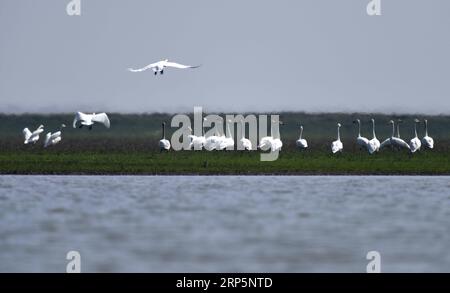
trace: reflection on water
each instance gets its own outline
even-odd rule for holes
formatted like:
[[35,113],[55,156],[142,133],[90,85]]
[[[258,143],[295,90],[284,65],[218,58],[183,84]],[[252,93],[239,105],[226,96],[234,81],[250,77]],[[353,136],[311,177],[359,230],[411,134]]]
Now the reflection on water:
[[371,250],[380,251],[382,259],[382,272],[450,272],[450,236],[448,232],[450,213],[450,177],[362,177],[328,176],[251,177],[227,176],[204,177],[200,176],[153,177],[137,176],[122,177],[112,176],[0,176],[0,272],[64,272],[66,265],[65,255],[70,249],[81,252],[82,272],[364,272],[367,264],[366,253]]

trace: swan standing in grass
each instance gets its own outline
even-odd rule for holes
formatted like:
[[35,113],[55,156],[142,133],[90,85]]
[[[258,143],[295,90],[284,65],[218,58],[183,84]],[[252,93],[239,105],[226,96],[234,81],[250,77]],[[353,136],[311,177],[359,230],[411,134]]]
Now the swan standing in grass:
[[356,119],[356,120],[352,122],[358,124],[358,131],[357,144],[362,148],[363,148],[367,149],[368,147],[369,140],[366,138],[361,136],[361,124],[360,119]]
[[24,136],[24,144],[28,144],[32,143],[35,144],[39,139],[39,135],[44,131],[44,127],[45,126],[41,125],[34,131],[32,133],[28,128],[24,128],[22,132]]
[[[409,145],[400,138],[396,137],[395,134],[395,124],[393,120],[390,120],[388,124],[392,124],[392,134],[390,138],[388,138],[381,143],[380,148],[380,149],[390,145],[392,148],[396,147],[399,149],[401,149],[403,147],[409,149],[410,149]],[[399,129],[397,124],[397,135],[399,135]]]
[[300,149],[304,149],[308,148],[308,145],[306,140],[302,138],[303,131],[303,127],[304,126],[300,125],[300,134],[299,138],[296,142],[296,146]]
[[189,129],[192,135],[189,135],[190,140],[189,149],[195,148],[193,149],[196,150],[201,150],[204,146],[206,142],[206,138],[205,140],[203,125],[202,127],[202,136],[196,136],[192,134],[192,129],[190,126]]
[[245,137],[245,126],[244,121],[241,121],[242,127],[242,138],[240,140],[241,145],[243,146],[244,150],[251,151],[252,149],[252,144],[250,140],[246,138]]
[[406,143],[402,138],[401,140],[399,128],[401,122],[402,123],[403,121],[399,119],[397,121],[397,136],[393,141],[393,145],[399,149],[399,150],[403,148],[410,150],[410,147],[408,143]]
[[415,119],[414,122],[414,131],[415,137],[410,140],[410,149],[411,153],[415,153],[416,151],[420,150],[421,146],[421,142],[419,138],[418,139],[417,130],[417,124],[421,122],[417,119]]
[[159,147],[161,152],[164,151],[169,151],[171,146],[170,142],[165,137],[165,127],[166,123],[164,121],[162,124],[162,138],[159,142]]
[[197,66],[185,65],[173,62],[169,62],[169,61],[170,60],[166,59],[161,61],[150,64],[142,68],[138,69],[136,69],[128,68],[128,71],[133,72],[141,72],[150,69],[154,72],[154,75],[160,74],[164,74],[164,69],[167,68],[187,69],[191,69],[200,67],[199,65]]
[[[267,136],[260,139],[260,142],[258,148],[262,150],[262,151],[266,151],[270,149],[272,152],[279,151],[280,151],[283,145],[281,140],[279,137],[279,132],[275,133],[275,137],[272,133],[272,126],[271,129],[271,136]],[[283,125],[283,121],[278,121],[279,125]],[[277,123],[277,121],[273,120],[272,119],[272,123]]]
[[343,144],[340,139],[340,131],[341,125],[339,122],[337,125],[337,140],[332,142],[331,147],[332,153],[334,154],[338,152],[342,152],[343,148]]
[[62,139],[62,129],[66,127],[66,125],[64,124],[62,124],[59,129],[60,130],[52,134],[51,132],[47,133],[44,144],[44,148],[46,148],[49,146],[55,145],[61,141]]
[[220,141],[219,148],[220,150],[224,150],[230,148],[234,148],[234,139],[232,138],[230,129],[229,124],[232,121],[228,120],[226,124],[226,136],[222,138],[221,143]]
[[205,142],[204,146],[207,151],[219,150],[219,146],[221,142],[223,139],[223,137],[218,134],[216,129],[216,131],[215,135],[207,137],[205,140]]
[[433,149],[434,147],[434,142],[433,138],[428,136],[428,130],[427,121],[426,119],[424,120],[425,126],[425,135],[422,139],[422,143],[426,148]]
[[86,114],[81,112],[77,112],[74,119],[73,124],[73,128],[77,128],[77,123],[80,122],[80,124],[79,128],[81,128],[86,125],[91,131],[94,124],[94,123],[98,123],[103,124],[106,128],[110,128],[110,121],[106,113],[102,113],[98,114],[95,113],[91,114]]
[[372,122],[373,138],[369,141],[367,147],[370,155],[371,154],[372,154],[380,150],[380,145],[381,145],[379,140],[377,139],[375,129],[375,121],[372,117],[371,122]]

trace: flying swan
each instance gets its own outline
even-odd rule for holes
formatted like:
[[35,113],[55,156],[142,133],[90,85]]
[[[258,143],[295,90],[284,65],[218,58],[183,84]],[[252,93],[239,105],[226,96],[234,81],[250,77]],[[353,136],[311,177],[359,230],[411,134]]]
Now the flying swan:
[[150,64],[142,68],[137,69],[129,68],[128,67],[128,71],[133,72],[142,72],[147,70],[150,69],[154,72],[154,76],[155,75],[159,74],[157,73],[164,74],[164,69],[167,68],[188,69],[192,69],[200,67],[200,65],[197,66],[185,65],[173,62],[169,62],[169,61],[170,60],[166,59],[164,60]]
[[47,133],[44,144],[44,148],[46,148],[49,146],[55,145],[61,141],[62,139],[62,129],[66,127],[66,125],[64,124],[62,124],[59,129],[60,130],[52,134],[51,132]]
[[42,125],[40,125],[35,131],[31,132],[28,128],[24,128],[22,132],[23,132],[24,138],[24,144],[28,144],[32,143],[34,144],[39,140],[39,136],[44,130],[44,126]]
[[91,130],[94,123],[100,123],[104,125],[105,127],[110,128],[110,121],[106,113],[102,113],[98,114],[95,113],[91,114],[85,114],[81,112],[77,112],[74,119],[73,124],[73,128],[77,128],[77,122],[81,122],[79,128],[82,128],[84,126],[88,126],[90,131]]

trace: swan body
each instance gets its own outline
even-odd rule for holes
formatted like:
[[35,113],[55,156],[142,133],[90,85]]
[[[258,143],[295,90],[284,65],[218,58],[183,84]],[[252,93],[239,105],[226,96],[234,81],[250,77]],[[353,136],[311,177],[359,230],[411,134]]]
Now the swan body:
[[[269,149],[273,152],[278,151],[280,151],[283,145],[281,140],[279,137],[279,132],[277,132],[274,138],[273,134],[271,134],[271,136],[262,137],[259,144],[258,148],[263,151],[268,151]],[[280,121],[278,121],[272,120],[272,123],[279,123],[280,125],[284,124]],[[272,132],[272,128],[271,127],[271,132]]]
[[56,132],[52,134],[51,132],[47,133],[44,144],[44,148],[46,148],[50,146],[58,144],[62,139],[62,128],[64,128],[67,126],[64,124],[62,124],[59,131]]
[[241,143],[244,148],[244,150],[248,150],[248,151],[252,150],[252,144],[250,140],[244,137],[243,136],[240,140]]
[[[223,137],[222,138],[219,144],[219,149],[222,150],[229,148],[234,148],[234,139],[231,137],[231,133],[228,122],[226,125],[227,135]],[[230,122],[232,121],[227,121]]]
[[241,145],[243,146],[244,150],[251,151],[253,148],[251,141],[249,139],[245,138],[245,126],[244,121],[241,121],[242,129],[242,138],[240,140]]
[[272,145],[273,137],[269,136],[268,136],[260,139],[259,148],[260,149],[264,151],[271,149]]
[[420,150],[421,146],[421,142],[419,138],[418,139],[417,130],[417,123],[421,122],[417,119],[415,119],[414,124],[414,129],[415,137],[410,140],[410,145],[409,143],[411,153],[415,153],[416,151]]
[[375,131],[375,120],[372,118],[371,120],[372,122],[373,138],[368,142],[367,147],[369,154],[372,154],[378,151],[379,151],[381,145],[379,140],[377,139]]
[[24,128],[22,132],[23,132],[24,138],[24,144],[28,144],[32,143],[35,144],[39,139],[40,135],[44,130],[44,126],[42,125],[40,125],[35,131],[31,132],[28,128]]
[[195,66],[179,64],[180,63],[171,62],[170,63],[168,59],[164,59],[166,60],[159,61],[148,65],[142,68],[136,69],[128,68],[128,71],[133,72],[142,72],[151,69],[154,73],[156,76],[159,72],[159,74],[163,74],[165,68],[189,69],[197,68],[201,66]]
[[303,127],[301,124],[300,129],[300,134],[299,138],[296,142],[296,146],[300,149],[304,149],[308,148],[308,145],[306,140],[302,138],[303,131]]
[[433,138],[428,136],[428,131],[427,120],[424,120],[425,126],[425,135],[422,139],[422,143],[426,148],[433,149],[434,147],[434,142]]
[[337,140],[332,142],[331,147],[332,153],[334,154],[338,152],[342,152],[343,148],[343,144],[340,139],[340,129],[341,125],[339,122],[337,125]]
[[206,138],[204,146],[206,150],[211,151],[220,149],[219,146],[223,138],[222,136],[214,135],[215,136],[210,136]]
[[103,124],[106,128],[110,128],[110,121],[106,113],[102,113],[98,114],[95,113],[91,114],[86,114],[81,112],[77,112],[74,119],[73,124],[73,128],[77,128],[77,123],[80,122],[80,124],[79,128],[81,128],[85,126],[89,127],[89,130],[91,130],[94,123],[98,123]]
[[160,141],[159,142],[159,147],[161,152],[164,151],[169,151],[171,147],[170,141],[165,138],[165,122],[163,122],[162,125],[162,137]]
[[[405,141],[400,138],[395,136],[395,124],[393,120],[390,120],[388,124],[392,124],[392,134],[390,138],[388,138],[381,143],[380,148],[380,149],[390,145],[390,146],[395,147],[399,148],[397,149],[405,148],[410,149],[410,147]],[[397,123],[397,134],[399,137],[399,127]],[[400,122],[399,120],[398,123]]]
[[191,135],[189,135],[190,141],[189,147],[191,150],[194,146],[194,150],[201,150],[204,146],[206,142],[206,139],[203,132],[203,126],[202,129],[202,136],[196,136],[192,134],[192,130],[189,126],[189,130],[191,131]]
[[271,150],[272,152],[281,151],[281,149],[283,145],[283,144],[280,138],[276,138],[272,140],[271,145]]

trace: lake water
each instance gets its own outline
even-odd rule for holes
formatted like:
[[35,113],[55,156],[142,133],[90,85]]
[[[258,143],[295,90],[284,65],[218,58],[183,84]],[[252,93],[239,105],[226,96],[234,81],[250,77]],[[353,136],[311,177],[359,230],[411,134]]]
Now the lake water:
[[366,272],[366,253],[375,250],[381,253],[381,271],[386,272],[450,272],[450,177],[408,177],[294,176],[269,177],[217,176],[210,177],[196,176],[0,176],[0,272],[66,272],[66,253],[72,249],[81,253],[81,271],[86,272]]

